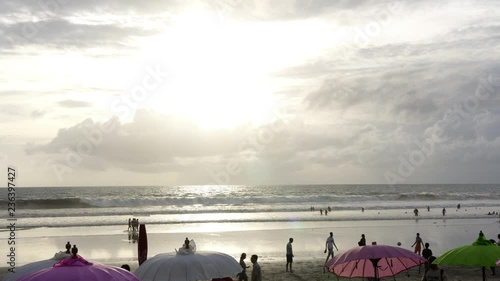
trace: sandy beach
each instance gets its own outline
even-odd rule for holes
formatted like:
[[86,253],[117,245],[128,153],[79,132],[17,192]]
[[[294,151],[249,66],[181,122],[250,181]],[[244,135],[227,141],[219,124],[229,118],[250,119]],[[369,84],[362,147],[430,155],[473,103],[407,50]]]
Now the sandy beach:
[[[483,230],[488,238],[495,238],[500,231],[497,217],[486,219],[429,219],[407,220],[352,221],[330,222],[319,224],[315,222],[257,223],[249,225],[241,224],[229,224],[169,225],[147,225],[150,257],[163,252],[171,252],[180,247],[187,236],[195,241],[198,250],[224,252],[238,259],[242,252],[259,255],[259,262],[262,268],[265,280],[335,280],[336,276],[323,272],[325,239],[330,231],[334,232],[335,241],[341,253],[355,246],[362,233],[366,235],[368,244],[375,240],[379,245],[395,245],[401,241],[401,247],[410,249],[415,237],[415,233],[419,232],[424,241],[429,243],[436,257],[452,248],[471,243],[476,239],[479,230]],[[17,230],[16,267],[32,262],[50,258],[57,252],[63,249],[67,240],[78,246],[80,255],[90,261],[116,265],[127,263],[134,269],[138,267],[136,258],[137,244],[130,240],[126,228],[119,226],[100,227],[39,228]],[[445,267],[451,280],[481,280],[481,268]],[[295,256],[293,274],[285,272],[285,246],[290,236],[294,238],[293,248]],[[417,268],[400,274],[395,279],[421,280]],[[488,276],[489,280],[500,280],[498,276]],[[2,275],[7,274],[7,268],[2,268]],[[246,264],[251,264],[248,258]]]

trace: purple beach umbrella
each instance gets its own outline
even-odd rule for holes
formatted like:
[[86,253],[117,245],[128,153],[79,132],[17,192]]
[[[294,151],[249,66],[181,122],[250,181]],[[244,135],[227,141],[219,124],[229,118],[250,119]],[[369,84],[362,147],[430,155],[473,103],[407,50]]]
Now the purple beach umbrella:
[[361,246],[353,248],[336,256],[325,265],[329,271],[338,276],[351,278],[355,277],[366,278],[381,278],[393,276],[403,271],[419,265],[425,263],[426,259],[408,250],[402,248],[385,245],[369,245],[367,246]]
[[74,258],[72,257],[61,260],[60,262],[49,268],[40,270],[22,278],[18,281],[87,281],[91,280],[96,281],[140,281],[137,277],[128,271],[118,267],[90,263],[80,256]]

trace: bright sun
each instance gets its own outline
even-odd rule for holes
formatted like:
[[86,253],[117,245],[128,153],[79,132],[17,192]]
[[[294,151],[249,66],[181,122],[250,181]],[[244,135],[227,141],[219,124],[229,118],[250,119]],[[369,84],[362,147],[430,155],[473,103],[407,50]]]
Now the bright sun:
[[273,102],[268,83],[270,69],[262,52],[262,47],[256,45],[257,41],[242,36],[242,30],[238,30],[236,26],[225,24],[212,15],[198,14],[176,20],[176,24],[172,26],[163,34],[150,39],[144,42],[145,50],[151,55],[161,57],[166,64],[171,74],[161,93],[153,96],[151,106],[161,112],[170,113],[189,119],[204,128],[225,128],[237,126],[246,123],[260,124],[266,122],[265,118],[272,110]]

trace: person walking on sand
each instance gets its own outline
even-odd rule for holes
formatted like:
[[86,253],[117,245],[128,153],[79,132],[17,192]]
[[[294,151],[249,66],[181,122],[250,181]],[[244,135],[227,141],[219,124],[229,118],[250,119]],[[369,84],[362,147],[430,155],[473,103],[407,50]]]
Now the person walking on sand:
[[333,248],[335,245],[335,248],[338,252],[338,249],[334,241],[333,234],[333,232],[330,232],[330,235],[326,240],[324,253],[327,253],[327,249],[328,249],[328,253],[325,261],[325,265],[327,263],[329,258],[331,257],[332,259],[334,256]]
[[414,253],[418,253],[416,254],[421,255],[421,251],[423,243],[422,239],[421,238],[419,232],[418,234],[417,232],[415,241],[411,247],[415,246]]
[[289,238],[289,241],[286,246],[286,272],[288,272],[289,271],[288,269],[290,268],[290,272],[293,273],[292,265],[293,261],[293,257],[294,257],[292,248],[293,238]]
[[251,279],[251,281],[262,281],[262,277],[261,268],[257,261],[258,260],[258,256],[254,254],[254,255],[251,256],[251,261],[253,265]]
[[250,267],[245,265],[247,264],[243,261],[246,259],[246,253],[242,253],[240,257],[240,259],[239,263],[242,268],[242,272],[241,272],[237,274],[238,278],[238,281],[248,281],[248,277],[246,273],[246,269]]

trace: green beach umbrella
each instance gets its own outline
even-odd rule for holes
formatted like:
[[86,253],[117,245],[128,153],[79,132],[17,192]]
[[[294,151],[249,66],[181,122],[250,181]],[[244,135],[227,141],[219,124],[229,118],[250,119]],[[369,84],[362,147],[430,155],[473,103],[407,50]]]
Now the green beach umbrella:
[[485,267],[496,267],[496,261],[500,259],[500,247],[486,239],[481,231],[479,238],[471,245],[466,245],[452,249],[443,254],[432,263],[437,264],[459,266],[477,266],[482,267],[483,280],[486,280]]

